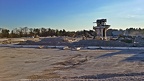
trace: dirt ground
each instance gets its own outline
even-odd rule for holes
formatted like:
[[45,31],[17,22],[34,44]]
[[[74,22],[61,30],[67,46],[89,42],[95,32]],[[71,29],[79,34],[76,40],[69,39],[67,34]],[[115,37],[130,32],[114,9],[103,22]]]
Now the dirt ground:
[[122,80],[129,81],[143,81],[144,79],[144,50],[103,50],[99,49],[91,50],[87,50],[73,51],[69,50],[51,49],[46,49],[26,48],[18,48],[0,47],[0,81],[16,81],[37,80],[54,80],[62,80],[60,81],[67,80],[74,80],[72,81],[87,79],[97,81],[97,80],[112,81]]

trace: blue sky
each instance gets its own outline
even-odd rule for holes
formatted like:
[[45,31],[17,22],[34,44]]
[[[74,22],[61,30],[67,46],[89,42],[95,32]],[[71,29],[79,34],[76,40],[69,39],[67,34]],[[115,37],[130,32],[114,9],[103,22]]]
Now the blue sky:
[[111,28],[118,29],[123,29],[133,27],[135,27],[140,28],[138,27],[144,28],[144,0],[0,0],[0,27],[2,28],[6,28],[11,29],[21,27],[27,27],[34,28],[41,27],[57,29],[76,30],[82,30],[86,29],[88,30],[93,28],[93,21],[100,18],[104,18],[108,19],[108,24],[110,24]]

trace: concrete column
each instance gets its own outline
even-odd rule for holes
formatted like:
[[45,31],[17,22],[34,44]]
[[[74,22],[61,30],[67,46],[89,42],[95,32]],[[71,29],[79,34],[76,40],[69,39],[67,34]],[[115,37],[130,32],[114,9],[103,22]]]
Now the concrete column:
[[100,36],[102,39],[103,41],[103,28],[100,29],[101,33],[101,36]]

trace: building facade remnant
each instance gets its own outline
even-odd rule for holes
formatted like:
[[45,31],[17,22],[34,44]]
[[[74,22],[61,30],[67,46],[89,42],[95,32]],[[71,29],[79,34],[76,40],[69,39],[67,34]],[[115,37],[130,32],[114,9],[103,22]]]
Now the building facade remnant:
[[96,39],[101,40],[107,40],[107,38],[106,33],[108,29],[110,26],[111,25],[106,25],[107,20],[105,19],[99,19],[95,22],[92,23],[96,23],[96,26],[93,26],[93,28],[97,34]]

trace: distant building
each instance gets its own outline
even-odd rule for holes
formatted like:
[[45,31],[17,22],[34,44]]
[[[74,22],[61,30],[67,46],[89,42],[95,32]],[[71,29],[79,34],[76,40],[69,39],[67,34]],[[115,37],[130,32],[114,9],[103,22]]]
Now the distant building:
[[106,25],[107,20],[105,19],[99,19],[95,22],[93,23],[96,23],[97,26],[93,26],[93,28],[97,34],[97,37],[95,38],[102,40],[107,40],[107,36],[106,33],[107,29],[111,26],[110,25]]
[[129,34],[127,30],[124,31],[124,36],[129,36]]
[[123,35],[125,33],[122,31],[114,31],[113,30],[112,35],[115,36]]

